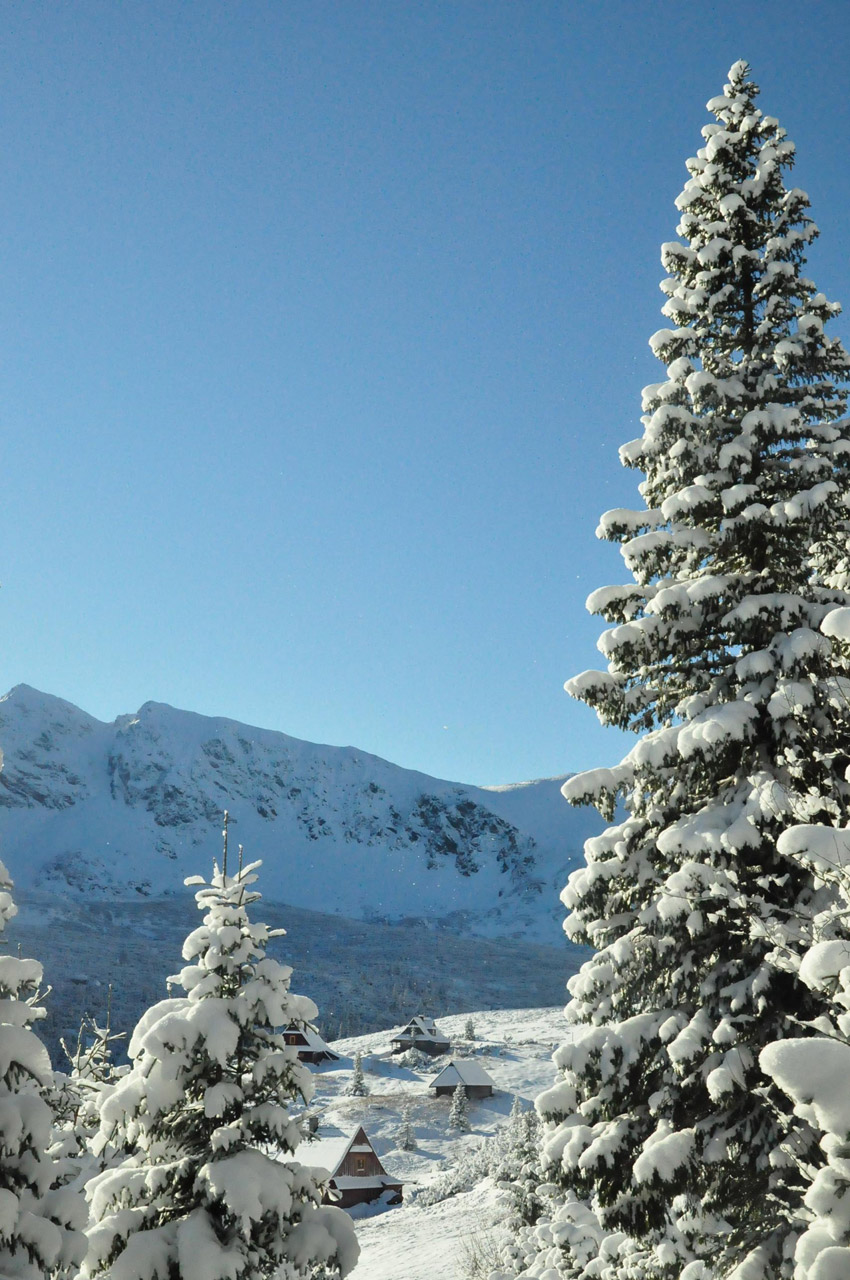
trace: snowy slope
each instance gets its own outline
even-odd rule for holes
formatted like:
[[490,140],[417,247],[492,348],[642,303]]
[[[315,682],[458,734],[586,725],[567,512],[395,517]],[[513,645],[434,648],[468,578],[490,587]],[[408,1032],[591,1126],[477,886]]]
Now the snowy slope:
[[[474,1060],[484,1066],[498,1088],[493,1098],[469,1103],[472,1133],[458,1134],[447,1127],[450,1100],[430,1097],[428,1084],[445,1059],[437,1059],[433,1070],[415,1071],[400,1065],[389,1056],[389,1040],[395,1030],[337,1041],[332,1045],[344,1060],[318,1071],[316,1106],[324,1129],[351,1133],[362,1123],[388,1173],[404,1181],[404,1204],[376,1213],[355,1212],[361,1257],[352,1280],[432,1280],[436,1276],[461,1280],[469,1251],[497,1240],[504,1212],[497,1189],[488,1181],[432,1205],[417,1200],[417,1192],[431,1185],[456,1163],[464,1151],[475,1147],[505,1124],[515,1094],[530,1104],[555,1079],[551,1054],[568,1034],[561,1008],[480,1012],[440,1018],[437,1025],[453,1041],[462,1042],[467,1017],[471,1016],[476,1033]],[[369,1097],[348,1099],[341,1092],[350,1077],[354,1052],[361,1052]],[[404,1104],[410,1104],[417,1145],[413,1153],[399,1150],[397,1136]],[[310,1164],[308,1144],[299,1148],[298,1159]]]
[[6,760],[0,779],[4,859],[20,889],[66,896],[84,892],[105,899],[169,895],[179,890],[184,877],[206,867],[220,849],[221,810],[230,810],[232,847],[244,843],[248,857],[262,857],[265,898],[363,920],[400,921],[408,918],[440,920],[458,933],[522,937],[529,941],[558,942],[562,915],[557,896],[587,837],[601,825],[595,814],[570,809],[558,794],[562,778],[488,790],[430,778],[355,749],[320,746],[227,719],[205,717],[151,702],[107,725],[64,701],[20,684],[0,701],[0,739]]

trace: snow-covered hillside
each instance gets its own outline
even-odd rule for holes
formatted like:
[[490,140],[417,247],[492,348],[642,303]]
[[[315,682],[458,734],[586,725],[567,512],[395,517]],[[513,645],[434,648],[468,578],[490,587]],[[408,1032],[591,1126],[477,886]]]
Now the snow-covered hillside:
[[[404,1181],[404,1204],[375,1213],[355,1211],[361,1255],[353,1280],[433,1280],[434,1275],[461,1280],[470,1254],[498,1238],[505,1213],[497,1188],[488,1179],[433,1203],[424,1192],[446,1178],[464,1157],[504,1127],[515,1095],[529,1105],[553,1080],[552,1051],[565,1038],[566,1028],[561,1007],[471,1013],[439,1019],[439,1028],[464,1049],[466,1021],[471,1016],[476,1039],[468,1048],[493,1079],[497,1091],[492,1098],[469,1102],[470,1134],[459,1134],[448,1127],[449,1098],[432,1098],[427,1085],[447,1058],[440,1058],[421,1071],[401,1065],[388,1054],[391,1031],[338,1041],[332,1046],[344,1059],[318,1070],[316,1106],[323,1128],[353,1133],[362,1123],[389,1175]],[[370,1094],[362,1099],[343,1096],[356,1051],[361,1054]],[[398,1140],[404,1104],[409,1104],[417,1148],[409,1152],[400,1150]],[[299,1148],[298,1158],[309,1164],[310,1145]]]
[[595,814],[570,809],[560,796],[561,778],[490,789],[437,780],[357,750],[316,745],[223,718],[209,718],[151,702],[107,725],[64,701],[20,684],[0,701],[0,739],[6,760],[0,778],[4,858],[20,890],[113,899],[166,896],[179,891],[184,877],[206,867],[219,850],[222,809],[230,809],[232,844],[243,843],[250,858],[263,857],[263,892],[268,899],[363,920],[440,919],[458,932],[557,943],[563,914],[557,897],[588,836],[601,825]]

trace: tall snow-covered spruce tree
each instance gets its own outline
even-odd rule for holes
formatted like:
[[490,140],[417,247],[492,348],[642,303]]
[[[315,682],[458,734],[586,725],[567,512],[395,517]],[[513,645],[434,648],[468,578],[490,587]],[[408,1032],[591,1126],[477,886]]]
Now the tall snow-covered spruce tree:
[[310,1000],[289,992],[291,970],[265,953],[268,940],[283,931],[250,922],[247,908],[261,896],[250,888],[258,862],[230,876],[216,868],[210,882],[191,877],[205,921],[184,943],[186,965],[174,980],[187,994],[155,1004],[140,1020],[129,1043],[132,1070],[104,1097],[100,1108],[102,1141],[124,1146],[131,1155],[87,1183],[92,1216],[84,1275],[124,1280],[294,1280],[315,1276],[345,1276],[356,1263],[358,1248],[350,1219],[341,1209],[321,1205],[322,1189],[311,1168],[291,1159],[304,1135],[301,1120],[288,1109],[312,1097],[312,1076],[275,1028],[312,1021],[318,1011]]
[[595,803],[611,822],[620,801],[627,816],[586,845],[586,867],[572,875],[564,896],[569,937],[597,952],[570,983],[569,1022],[577,1029],[556,1055],[559,1079],[540,1099],[545,1173],[564,1199],[524,1253],[523,1276],[585,1276],[589,1215],[602,1226],[589,1264],[595,1277],[776,1280],[792,1272],[794,1222],[806,1184],[799,1167],[823,1162],[815,1130],[759,1068],[759,1051],[818,1013],[816,994],[796,973],[829,888],[776,844],[784,829],[796,823],[846,824],[850,815],[848,701],[839,682],[849,668],[817,628],[830,607],[847,604],[850,438],[838,421],[846,410],[847,354],[824,328],[838,310],[802,273],[805,250],[816,235],[805,193],[783,183],[795,150],[776,120],[760,112],[746,62],[737,62],[721,95],[707,105],[713,116],[678,203],[680,240],[663,246],[665,316],[673,323],[649,340],[667,375],[643,392],[643,435],[620,450],[623,464],[643,470],[643,510],[615,510],[603,516],[598,536],[618,542],[634,581],[594,592],[587,605],[613,625],[598,642],[609,667],[575,677],[566,689],[595,708],[602,721],[643,735],[619,767],[577,775],[563,788],[570,803]]

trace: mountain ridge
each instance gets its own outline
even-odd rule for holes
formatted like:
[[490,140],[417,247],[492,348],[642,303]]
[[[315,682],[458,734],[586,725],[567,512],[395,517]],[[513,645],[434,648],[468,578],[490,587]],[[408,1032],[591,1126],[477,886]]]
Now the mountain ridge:
[[12,874],[26,889],[101,898],[168,896],[219,852],[222,810],[230,810],[232,844],[244,843],[247,857],[264,859],[262,891],[270,899],[355,918],[398,922],[407,918],[434,920],[463,933],[551,942],[561,936],[558,894],[587,837],[600,827],[599,817],[570,809],[560,796],[561,777],[486,788],[456,783],[404,768],[357,748],[317,744],[220,716],[205,716],[153,701],[110,722],[100,721],[64,699],[19,684],[0,700],[0,739],[6,762],[0,776],[0,808],[4,809],[2,854]]

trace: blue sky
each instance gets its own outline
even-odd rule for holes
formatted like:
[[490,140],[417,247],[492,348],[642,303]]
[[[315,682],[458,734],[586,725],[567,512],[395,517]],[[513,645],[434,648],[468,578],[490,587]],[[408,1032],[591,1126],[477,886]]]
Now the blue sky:
[[[828,296],[850,303],[847,74],[850,16],[845,0],[798,3],[449,3],[58,3],[7,3],[0,14],[0,226],[0,403],[3,420],[2,570],[3,688],[22,681],[65,697],[106,720],[149,699],[253,722],[316,741],[357,745],[407,766],[466,781],[496,783],[616,762],[626,742],[561,692],[564,679],[597,662],[598,621],[583,612],[588,592],[624,576],[617,550],[593,538],[602,510],[635,503],[638,475],[619,468],[617,446],[639,433],[639,390],[659,375],[646,340],[661,324],[659,243],[674,236],[676,199],[711,98],[738,56],[750,59],[766,111],[778,116],[799,148],[795,181],[808,190],[821,231],[809,272]],[[845,316],[834,328],[850,343]]]

